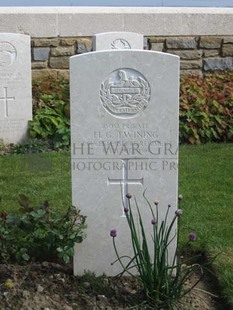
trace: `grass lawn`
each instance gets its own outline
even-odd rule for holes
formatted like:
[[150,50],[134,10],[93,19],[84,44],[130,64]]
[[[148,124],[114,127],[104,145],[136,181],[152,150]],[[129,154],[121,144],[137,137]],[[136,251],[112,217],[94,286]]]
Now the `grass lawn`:
[[229,300],[233,303],[233,216],[232,212],[233,202],[233,144],[210,144],[206,145],[193,146],[183,145],[180,149],[179,191],[185,198],[183,202],[184,216],[181,220],[181,229],[180,233],[181,245],[184,244],[186,237],[191,230],[198,234],[198,238],[196,246],[203,248],[211,256],[221,253],[214,262],[214,267],[220,281]]
[[[184,211],[184,215],[181,219],[180,224],[180,246],[184,245],[187,239],[188,234],[192,231],[197,233],[198,237],[197,242],[193,245],[198,248],[203,249],[211,256],[219,254],[214,263],[214,268],[226,295],[233,305],[233,217],[232,213],[233,191],[233,144],[209,144],[196,146],[184,145],[180,147],[179,193],[185,197],[182,203]],[[35,159],[27,155],[22,155],[2,156],[0,159],[0,210],[15,211],[18,207],[17,198],[19,194],[24,194],[29,197],[32,205],[37,205],[44,200],[48,200],[51,206],[58,209],[65,208],[71,205],[71,187],[70,164],[70,153],[47,153]],[[38,170],[33,170],[36,166]]]
[[57,209],[65,208],[71,206],[71,183],[70,160],[70,153],[55,153],[43,153],[31,155],[16,155],[0,157],[0,208],[15,212],[20,207],[17,200],[20,193],[27,196],[33,206],[38,205],[47,199],[51,206]]

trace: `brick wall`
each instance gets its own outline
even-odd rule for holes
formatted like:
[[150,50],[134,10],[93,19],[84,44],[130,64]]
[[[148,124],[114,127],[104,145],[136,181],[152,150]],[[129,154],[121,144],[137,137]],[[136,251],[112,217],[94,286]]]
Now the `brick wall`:
[[[145,49],[169,53],[180,56],[181,64],[180,63],[181,75],[193,74],[202,76],[204,74],[212,71],[221,70],[233,70],[233,36],[181,36],[177,37],[169,36],[145,36]],[[32,38],[32,75],[34,80],[44,78],[48,76],[58,77],[62,76],[68,78],[69,61],[69,57],[76,54],[91,52],[92,48],[92,37],[58,37],[56,38]]]

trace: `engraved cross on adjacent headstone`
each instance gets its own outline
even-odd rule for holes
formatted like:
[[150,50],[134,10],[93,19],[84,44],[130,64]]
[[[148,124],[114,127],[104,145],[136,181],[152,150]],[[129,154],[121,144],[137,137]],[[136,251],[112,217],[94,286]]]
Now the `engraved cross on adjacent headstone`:
[[[128,164],[128,163],[130,159],[124,159],[122,160],[123,164],[123,174],[122,179],[112,179],[108,178],[108,182],[107,180],[108,185],[121,185],[122,195],[123,208],[128,208],[128,200],[126,197],[126,196],[128,192],[128,185],[132,184],[133,185],[143,185],[143,178],[137,179],[129,179],[128,174],[129,169]],[[123,212],[122,216],[125,216],[124,211]]]
[[8,97],[7,94],[7,89],[9,88],[5,87],[2,89],[4,90],[4,94],[3,97],[0,97],[0,101],[3,101],[4,105],[4,117],[8,117],[9,115],[8,106],[8,102],[10,101],[14,101],[15,99],[15,97]]

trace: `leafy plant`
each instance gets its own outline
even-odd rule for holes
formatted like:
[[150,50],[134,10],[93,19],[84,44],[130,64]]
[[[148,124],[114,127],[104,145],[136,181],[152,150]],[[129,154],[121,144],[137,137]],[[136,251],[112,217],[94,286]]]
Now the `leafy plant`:
[[[180,85],[180,142],[183,143],[197,144],[211,142],[218,142],[233,141],[233,71],[225,71],[227,72],[214,73],[204,77],[192,76],[182,77]],[[33,105],[34,117],[30,124],[29,134],[32,138],[47,139],[51,140],[55,148],[67,148],[70,144],[70,125],[69,116],[70,112],[69,93],[69,81],[64,79],[57,79],[49,78],[49,79],[35,82],[33,86]]]
[[22,215],[14,214],[9,214],[4,211],[1,212],[0,223],[0,261],[18,261],[16,262],[34,260],[58,260],[60,257],[65,263],[69,262],[73,254],[74,244],[82,242],[85,236],[83,232],[86,226],[85,223],[85,217],[80,214],[74,207],[70,208],[64,213],[59,213],[50,209],[47,201],[43,202],[40,206],[36,208],[30,206],[28,198],[21,194],[19,198],[20,210],[23,214]]
[[12,147],[11,153],[16,154],[21,154],[36,153],[40,153],[45,152],[51,150],[52,147],[48,140],[34,139],[29,139],[25,142],[16,144]]
[[[171,243],[175,237],[172,233],[174,225],[179,217],[182,215],[182,210],[178,209],[175,213],[170,225],[168,222],[168,217],[170,208],[170,204],[168,206],[165,218],[161,223],[158,223],[158,202],[155,202],[155,212],[144,193],[144,197],[151,211],[151,218],[153,247],[152,252],[150,252],[142,218],[136,199],[135,198],[136,209],[139,220],[139,229],[137,229],[137,224],[135,221],[130,200],[133,196],[129,194],[125,195],[128,199],[129,207],[124,209],[131,236],[131,242],[134,255],[127,264],[123,263],[123,259],[127,256],[120,256],[118,253],[115,241],[117,234],[116,228],[110,231],[110,235],[113,239],[113,244],[117,259],[114,263],[119,262],[123,269],[121,276],[125,273],[135,276],[131,273],[132,268],[136,268],[148,302],[153,306],[153,309],[171,309],[175,303],[192,289],[199,281],[199,280],[190,288],[184,288],[185,283],[196,269],[202,270],[200,265],[196,264],[191,265],[189,264],[184,268],[184,263],[178,258],[176,252],[171,262],[169,262],[168,251]],[[189,234],[190,242],[196,240],[196,234],[193,232]]]
[[68,147],[70,143],[70,139],[69,100],[69,85],[67,80],[63,79],[55,80],[56,79],[51,79],[46,81],[36,82],[33,87],[33,107],[34,113],[33,120],[29,122],[29,134],[31,138],[37,138],[48,139],[52,141],[55,148],[61,148]]
[[194,76],[185,77],[181,79],[180,94],[180,142],[195,144],[210,142],[219,142],[232,141],[233,137],[233,72],[226,72],[222,73],[216,73],[202,78]]

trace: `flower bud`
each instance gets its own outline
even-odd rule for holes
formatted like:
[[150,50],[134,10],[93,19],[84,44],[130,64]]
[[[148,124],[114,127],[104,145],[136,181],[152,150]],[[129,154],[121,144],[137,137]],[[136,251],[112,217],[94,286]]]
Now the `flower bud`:
[[183,210],[181,209],[177,209],[175,212],[176,216],[179,217],[183,214]]
[[114,238],[115,237],[117,236],[117,230],[116,229],[112,229],[110,232],[110,236]]
[[183,195],[179,194],[181,195],[178,195],[178,199],[180,202],[183,198]]
[[129,193],[127,193],[126,196],[128,199],[131,199],[132,197],[133,196]]
[[189,234],[189,240],[191,241],[195,241],[197,237],[196,233],[192,232]]
[[151,221],[151,224],[154,225],[157,223],[157,219],[155,218],[154,217]]

